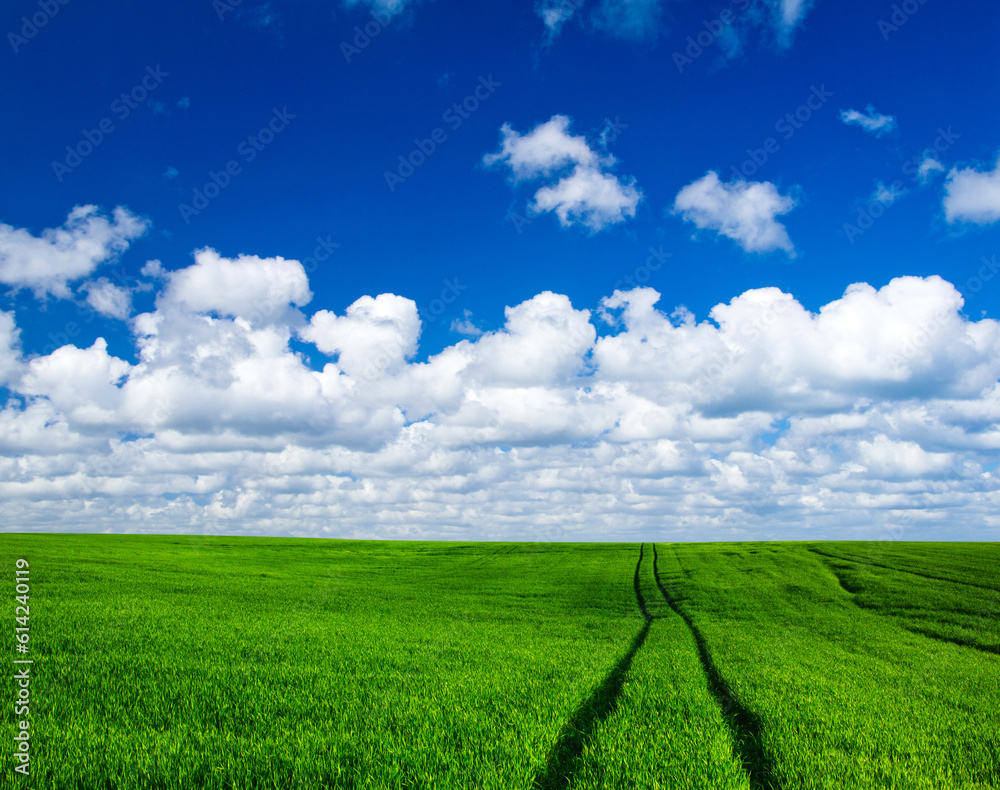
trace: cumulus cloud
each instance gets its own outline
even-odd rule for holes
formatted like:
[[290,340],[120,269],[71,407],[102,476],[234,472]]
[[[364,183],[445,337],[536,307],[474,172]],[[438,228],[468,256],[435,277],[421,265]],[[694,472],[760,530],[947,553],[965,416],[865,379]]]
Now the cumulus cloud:
[[776,220],[777,216],[790,212],[796,205],[795,199],[789,195],[781,195],[772,182],[751,182],[740,179],[723,183],[715,171],[709,171],[706,175],[681,189],[674,202],[673,213],[692,223],[700,230],[712,230],[733,240],[747,252],[763,253],[781,249],[794,258],[795,252],[785,226]]
[[16,380],[22,369],[20,331],[16,325],[15,313],[0,311],[0,387],[5,387],[10,383]]
[[868,105],[864,113],[854,109],[840,110],[840,120],[847,125],[857,125],[865,131],[878,137],[891,132],[896,128],[896,119],[892,116],[878,113],[872,105]]
[[164,278],[168,273],[163,269],[161,261],[157,259],[149,260],[141,267],[140,272],[143,276],[150,277],[155,279]]
[[416,353],[420,327],[420,322],[415,301],[392,294],[382,294],[374,298],[367,296],[361,297],[347,308],[345,315],[339,316],[328,310],[318,311],[300,333],[302,338],[312,343],[325,354],[338,356],[337,366],[350,376],[372,378],[397,372],[406,360]]
[[118,386],[131,369],[130,363],[107,354],[107,342],[100,337],[89,349],[80,349],[71,345],[60,347],[47,356],[38,357],[30,361],[18,389],[25,395],[41,396],[69,421],[81,426],[113,423],[124,396]]
[[86,294],[85,303],[99,314],[104,316],[121,320],[126,320],[132,311],[131,290],[114,284],[104,277],[85,283],[80,287]]
[[123,207],[116,207],[109,218],[92,205],[74,207],[61,227],[46,229],[37,237],[26,229],[0,224],[0,282],[12,286],[14,290],[31,289],[38,299],[49,295],[68,299],[71,295],[69,284],[90,275],[101,265],[113,261],[130,246],[131,241],[142,236],[148,228],[148,222]]
[[[995,463],[1000,452],[1000,323],[964,317],[962,295],[942,278],[901,277],[878,289],[860,282],[814,313],[777,288],[752,289],[712,309],[704,321],[683,309],[659,308],[660,295],[650,287],[616,292],[602,301],[596,315],[549,291],[507,308],[501,329],[474,333],[423,361],[414,361],[421,327],[415,303],[395,294],[361,297],[340,314],[326,309],[303,315],[312,293],[298,261],[200,251],[189,266],[168,272],[156,261],[143,268],[161,284],[153,310],[130,319],[136,361],[118,358],[101,338],[85,349],[68,344],[46,355],[25,354],[13,313],[0,313],[0,382],[12,395],[0,411],[0,487],[7,525],[58,529],[245,532],[365,537],[626,538],[669,532],[672,537],[871,537],[903,525],[912,537],[983,536],[1000,528]],[[528,178],[589,162],[587,150],[540,146],[524,148],[515,158]],[[108,298],[105,313],[127,318],[124,296],[96,278],[82,290]],[[311,364],[292,340],[315,345],[319,365]]]
[[192,312],[237,316],[254,321],[266,321],[284,314],[290,305],[299,306],[307,304],[312,297],[305,271],[300,262],[281,258],[261,258],[254,256],[241,255],[234,259],[224,258],[211,248],[196,251],[194,266],[167,273],[158,266],[142,271],[167,277],[167,286],[159,298],[164,306],[177,306]]
[[636,208],[643,196],[632,178],[615,176],[611,171],[617,161],[613,156],[596,152],[583,136],[569,134],[570,119],[563,115],[556,115],[523,135],[505,123],[501,129],[501,146],[499,151],[483,156],[485,166],[504,166],[509,167],[513,183],[544,178],[550,182],[537,190],[528,208],[533,213],[554,212],[563,226],[582,225],[596,232],[635,216]]
[[993,223],[1000,220],[1000,158],[991,170],[983,171],[972,168],[953,168],[948,174],[945,186],[945,196],[943,202],[946,218],[949,223],[964,222],[984,225]]
[[472,312],[467,309],[463,311],[463,317],[460,319],[454,319],[450,326],[450,330],[469,337],[476,337],[483,334],[483,330],[476,326],[471,320]]
[[[901,277],[878,289],[860,282],[814,313],[778,288],[758,288],[735,296],[702,318],[665,304],[651,287],[613,292],[596,313],[574,306],[567,296],[546,291],[506,309],[502,328],[460,340],[424,360],[415,361],[421,323],[413,301],[393,294],[360,297],[341,314],[324,309],[302,316],[310,291],[296,261],[200,252],[191,266],[164,273],[154,310],[131,318],[135,362],[114,356],[100,338],[87,349],[66,345],[46,355],[24,355],[13,314],[0,312],[0,375],[13,395],[0,411],[0,488],[7,528],[229,532],[353,537],[588,538],[878,537],[903,525],[909,537],[982,537],[1000,530],[1000,487],[992,468],[1000,454],[1000,322],[967,319],[959,291],[939,277]],[[318,364],[311,364],[292,340],[314,345]],[[261,296],[275,306],[265,320],[258,314]]]
[[882,478],[895,479],[910,479],[947,474],[954,466],[954,458],[951,453],[929,452],[913,441],[896,441],[883,434],[877,434],[872,441],[863,440],[858,442],[857,461],[864,466],[864,471]]

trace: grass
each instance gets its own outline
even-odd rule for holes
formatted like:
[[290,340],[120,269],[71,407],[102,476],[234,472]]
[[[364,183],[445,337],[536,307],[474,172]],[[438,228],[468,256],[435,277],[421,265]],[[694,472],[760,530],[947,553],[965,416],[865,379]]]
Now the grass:
[[[467,544],[116,536],[3,535],[0,556],[12,579],[17,556],[31,562],[32,776],[17,785],[42,788],[576,788],[987,788],[1000,787],[998,613],[1000,551],[996,545],[916,544]],[[14,721],[7,715],[0,736],[12,743]],[[3,609],[13,628],[13,593]],[[7,764],[0,785],[14,774]]]

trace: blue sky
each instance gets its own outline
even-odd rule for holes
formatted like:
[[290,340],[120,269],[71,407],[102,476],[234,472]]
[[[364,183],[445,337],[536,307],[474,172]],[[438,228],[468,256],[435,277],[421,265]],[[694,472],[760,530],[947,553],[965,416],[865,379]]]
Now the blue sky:
[[[998,255],[1000,196],[996,43],[1000,14],[990,2],[875,3],[785,0],[531,2],[207,0],[156,5],[17,1],[5,10],[3,166],[0,309],[11,315],[7,416],[12,437],[36,408],[78,439],[6,445],[8,497],[24,497],[23,527],[56,528],[72,502],[95,496],[94,516],[72,522],[78,529],[207,529],[376,536],[530,537],[541,512],[567,535],[588,536],[585,494],[564,472],[572,465],[600,477],[604,442],[621,452],[677,453],[687,459],[666,476],[682,487],[682,466],[716,502],[671,512],[665,488],[629,505],[630,475],[620,473],[603,519],[631,538],[672,519],[679,537],[873,536],[937,487],[950,494],[917,510],[924,538],[961,510],[959,535],[982,537],[994,487],[994,333],[1000,298],[984,261]],[[585,312],[598,338],[648,331],[647,323],[598,319],[647,298],[602,302],[637,285],[655,289],[667,324],[720,329],[713,307],[775,287],[815,318],[855,283],[868,283],[895,312],[869,331],[870,349],[850,347],[845,327],[831,329],[810,351],[776,352],[754,370],[776,366],[773,403],[757,373],[752,386],[735,373],[726,397],[685,396],[689,416],[750,421],[716,446],[705,432],[670,430],[617,438],[631,406],[576,434],[514,427],[517,395],[557,387],[530,408],[554,423],[584,419],[566,411],[602,357],[590,340],[573,347],[566,379],[494,380],[510,361],[489,355],[489,341],[550,371],[562,365],[537,347],[519,348],[509,310],[549,292],[567,299],[524,314],[548,324]],[[387,370],[401,390],[353,393],[351,405],[322,399],[301,414],[329,408],[338,427],[322,445],[364,455],[282,470],[283,484],[243,476],[235,459],[212,479],[204,458],[177,479],[95,475],[95,458],[177,451],[186,436],[200,452],[278,453],[312,446],[295,436],[325,434],[308,420],[276,428],[220,401],[219,425],[185,407],[139,431],[130,398],[163,359],[138,340],[154,320],[169,325],[168,306],[238,325],[239,309],[219,299],[200,302],[183,289],[248,282],[265,268],[254,264],[245,276],[192,257],[206,247],[223,259],[302,261],[312,298],[303,298],[297,271],[276,268],[259,293],[287,292],[284,351],[317,377],[352,354],[380,353],[342,339],[394,330]],[[431,441],[429,454],[459,452],[439,472],[465,481],[414,502],[394,493],[378,507],[329,495],[315,520],[275,490],[319,491],[323,474],[384,492],[392,489],[378,455],[402,441],[400,431],[442,431],[489,384],[515,400],[491,408],[510,433]],[[794,481],[787,468],[753,484],[754,468],[792,462],[774,455],[794,420],[846,418],[861,411],[872,418],[847,438],[825,436],[831,465]],[[53,391],[61,377],[86,374],[53,353],[60,346],[93,349],[101,337],[106,351],[78,363],[108,370],[115,393],[94,394],[91,405],[118,415],[95,421]],[[906,372],[883,380],[803,367],[820,350],[834,361],[869,352],[876,371],[903,330],[922,333],[931,321],[931,337],[905,358]],[[507,516],[487,459],[517,449],[534,455],[532,478],[559,478]],[[35,241],[86,205],[100,251],[71,271]],[[465,379],[439,401],[420,370],[442,354],[475,355],[487,378]],[[801,533],[802,509],[832,485],[822,474],[851,475],[854,463],[889,488],[849,487],[814,512],[815,532]],[[342,317],[360,298],[396,294],[372,327],[321,328],[317,312]],[[904,428],[900,414],[942,410],[940,431]],[[222,521],[211,513],[253,493],[256,508]],[[746,501],[751,489],[785,518],[768,519]],[[807,457],[821,442],[811,432],[785,451]],[[668,354],[645,363],[669,376],[676,359]],[[375,419],[377,408],[398,409],[400,425]],[[980,409],[959,426],[956,402]],[[200,265],[204,280],[171,275]],[[633,387],[625,373],[602,386]],[[170,515],[162,502],[184,504],[183,515]],[[945,337],[971,351],[950,355]],[[351,408],[367,413],[349,431]],[[106,227],[117,206],[128,218]],[[74,490],[78,477],[102,481]],[[531,487],[502,476],[520,494]]]

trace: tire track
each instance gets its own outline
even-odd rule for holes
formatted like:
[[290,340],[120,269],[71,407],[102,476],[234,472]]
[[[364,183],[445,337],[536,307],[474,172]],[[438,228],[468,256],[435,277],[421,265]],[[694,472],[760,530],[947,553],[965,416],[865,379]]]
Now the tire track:
[[824,557],[869,566],[877,567],[894,571],[918,576],[923,578],[963,585],[994,592],[998,591],[996,587],[948,578],[897,567],[886,564],[827,553],[811,546],[806,546],[808,550]]
[[616,664],[597,689],[581,704],[562,728],[555,744],[549,753],[544,767],[536,776],[532,784],[535,790],[561,790],[569,787],[576,771],[576,765],[585,745],[600,724],[614,712],[626,677],[634,657],[644,644],[653,621],[640,590],[639,576],[645,544],[641,544],[634,577],[634,587],[638,606],[645,620],[644,625],[633,639],[628,651]]
[[1000,655],[1000,647],[996,646],[981,645],[968,641],[963,641],[958,638],[945,636],[931,631],[913,627],[901,626],[908,631],[935,640],[965,648],[979,651],[994,656]]
[[708,650],[704,637],[688,615],[680,608],[661,582],[658,570],[658,551],[653,543],[653,570],[656,583],[664,599],[674,612],[685,622],[695,641],[703,669],[708,681],[709,689],[720,707],[731,733],[734,757],[739,761],[749,776],[751,787],[763,790],[780,790],[780,785],[774,775],[774,765],[762,746],[763,729],[759,718],[741,703],[728,686],[715,664]]
[[644,544],[641,543],[639,559],[637,563],[634,575],[634,588],[638,606],[647,624],[651,623],[654,618],[649,612],[644,598],[641,591],[640,582],[640,570],[644,552]]
[[[936,633],[930,630],[917,627],[900,620],[890,612],[884,611],[874,606],[865,606],[857,600],[856,596],[861,589],[851,589],[846,584],[839,571],[828,562],[821,562],[838,580],[842,589],[851,596],[852,602],[860,609],[896,623],[901,628],[911,633],[916,634],[943,642],[993,655],[1000,655],[1000,647],[980,644]],[[815,553],[825,558],[834,559],[855,564],[864,564],[857,561],[824,553],[820,551],[811,549]],[[878,566],[888,568],[890,566]]]

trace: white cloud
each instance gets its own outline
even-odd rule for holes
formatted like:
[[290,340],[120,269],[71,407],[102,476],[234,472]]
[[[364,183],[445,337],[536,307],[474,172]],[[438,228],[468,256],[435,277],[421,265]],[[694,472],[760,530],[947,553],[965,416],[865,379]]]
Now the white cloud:
[[[111,356],[103,339],[84,349],[66,345],[47,355],[24,357],[13,315],[0,313],[0,373],[15,396],[0,411],[0,491],[7,528],[227,532],[366,537],[635,539],[669,530],[672,539],[872,537],[903,524],[909,537],[994,537],[1000,529],[1000,485],[988,466],[1000,458],[1000,322],[963,317],[961,294],[941,278],[901,277],[878,289],[860,282],[814,313],[777,288],[753,289],[717,306],[701,322],[687,310],[658,309],[660,295],[650,287],[616,292],[602,301],[597,317],[560,294],[544,292],[506,309],[503,328],[458,341],[423,361],[413,361],[421,326],[414,302],[393,294],[359,298],[340,315],[320,309],[306,319],[296,308],[309,292],[293,262],[245,256],[232,262],[204,253],[188,268],[167,273],[153,311],[132,318],[137,363]],[[196,286],[230,286],[233,270],[254,282],[246,291],[192,299]],[[315,368],[290,346],[296,336],[333,358]],[[285,295],[266,322],[250,317],[260,293]]]
[[290,305],[301,306],[307,304],[312,297],[304,267],[298,261],[281,258],[263,258],[241,255],[234,259],[223,258],[213,249],[207,248],[195,252],[195,265],[172,272],[164,272],[159,267],[147,270],[168,278],[168,283],[160,298],[164,306],[177,306],[188,311],[241,317],[255,322],[268,321],[284,315]]
[[535,7],[535,12],[543,21],[550,41],[561,32],[563,25],[571,19],[585,0],[538,0]]
[[450,330],[469,337],[476,337],[483,334],[483,330],[476,326],[471,320],[472,312],[464,309],[462,319],[454,319],[450,326]]
[[892,131],[896,128],[896,119],[892,116],[878,113],[872,105],[868,105],[864,114],[856,109],[840,110],[840,120],[847,125],[857,125],[865,131],[877,136],[881,136]]
[[59,298],[71,297],[69,283],[92,274],[100,265],[113,261],[128,248],[131,241],[144,235],[149,223],[122,207],[115,208],[110,219],[101,213],[95,205],[74,207],[62,227],[43,230],[40,236],[34,236],[27,230],[0,223],[0,281],[16,290],[27,288],[32,290],[37,298],[53,295]]
[[537,190],[528,210],[535,213],[554,212],[563,226],[578,224],[596,232],[635,216],[636,208],[643,196],[632,178],[614,176],[610,171],[617,161],[609,154],[599,155],[583,137],[569,134],[570,119],[566,116],[556,115],[525,134],[519,133],[506,123],[501,129],[501,146],[499,151],[484,156],[483,161],[486,166],[504,165],[509,167],[514,183],[546,177],[550,182]]
[[921,184],[925,184],[930,178],[932,173],[946,171],[944,165],[929,155],[923,158],[918,168],[917,177]]
[[501,128],[501,147],[498,152],[485,155],[482,162],[488,166],[503,164],[510,168],[516,182],[550,175],[570,165],[581,165],[585,167],[598,167],[600,163],[598,155],[592,150],[584,137],[570,135],[568,129],[571,122],[567,116],[555,115],[548,121],[538,125],[523,136],[506,123]]
[[16,325],[14,312],[0,312],[0,387],[4,387],[15,381],[20,374],[22,368],[20,331]]
[[778,34],[779,43],[785,46],[789,46],[795,30],[803,21],[812,4],[812,0],[772,0],[774,11],[775,26]]
[[641,193],[634,185],[634,180],[620,179],[609,173],[590,168],[577,167],[567,176],[559,180],[556,184],[539,189],[529,207],[531,211],[539,213],[555,212],[563,226],[582,224],[595,232],[635,216],[636,207],[641,199]]
[[84,283],[80,289],[86,293],[86,303],[98,313],[107,317],[123,320],[127,319],[132,310],[131,293],[128,289],[115,285],[106,278],[101,277],[94,281]]
[[163,268],[161,262],[157,259],[153,259],[147,261],[140,270],[140,273],[144,276],[154,278],[162,278],[166,277],[168,273]]
[[881,203],[886,206],[890,206],[900,198],[906,194],[906,190],[902,186],[895,184],[891,184],[887,186],[879,180],[869,200]]
[[947,473],[954,465],[953,454],[929,452],[913,441],[894,441],[884,434],[877,434],[872,441],[858,441],[858,461],[864,466],[867,473],[890,479],[913,479]]
[[315,344],[319,350],[328,355],[338,355],[338,368],[351,376],[370,379],[397,372],[408,358],[415,354],[420,330],[420,322],[415,301],[391,294],[382,294],[374,298],[367,296],[361,297],[348,307],[343,317],[326,310],[318,311],[300,333],[302,338]]
[[1000,158],[992,170],[982,171],[971,168],[953,168],[948,174],[945,186],[945,196],[943,202],[946,218],[949,223],[968,222],[982,225],[989,224],[1000,220]]
[[715,171],[709,171],[706,175],[681,189],[674,202],[673,212],[700,229],[713,230],[733,240],[747,252],[763,253],[781,249],[794,258],[795,252],[785,226],[776,220],[777,216],[790,212],[797,203],[790,195],[781,195],[772,182],[749,182],[741,179],[722,183]]
[[131,367],[128,362],[108,355],[106,341],[99,337],[89,349],[81,349],[68,344],[47,355],[30,360],[18,390],[27,395],[42,396],[71,422],[83,426],[113,423],[124,396],[118,385],[127,375]]

